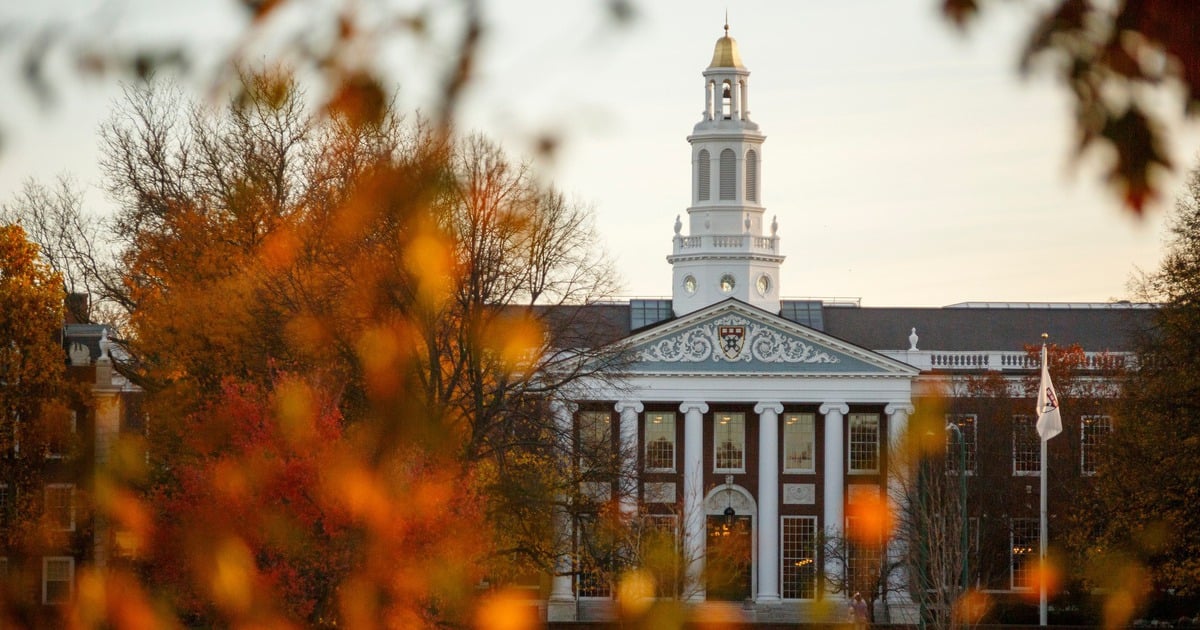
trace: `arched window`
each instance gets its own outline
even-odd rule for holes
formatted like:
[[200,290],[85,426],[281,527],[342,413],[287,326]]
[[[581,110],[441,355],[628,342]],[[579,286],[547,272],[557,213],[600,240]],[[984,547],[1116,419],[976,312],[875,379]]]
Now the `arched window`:
[[746,155],[746,171],[745,196],[746,200],[757,202],[758,198],[757,190],[758,184],[758,166],[757,153],[753,150],[749,150]]
[[697,186],[698,200],[707,202],[710,198],[710,191],[711,189],[710,182],[711,160],[709,152],[703,148],[698,154],[697,175]]
[[726,81],[723,83],[722,98],[722,115],[724,119],[732,119],[732,94],[730,82]]
[[727,148],[720,153],[720,169],[719,200],[735,200],[736,178],[735,180],[736,160],[735,152],[731,149]]

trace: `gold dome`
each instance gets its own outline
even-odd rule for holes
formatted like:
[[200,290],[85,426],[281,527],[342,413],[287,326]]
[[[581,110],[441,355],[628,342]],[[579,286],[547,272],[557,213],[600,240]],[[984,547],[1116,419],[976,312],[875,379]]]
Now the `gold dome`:
[[728,35],[728,25],[725,25],[725,35],[717,40],[714,50],[713,58],[708,69],[717,68],[744,68],[741,61],[736,41]]

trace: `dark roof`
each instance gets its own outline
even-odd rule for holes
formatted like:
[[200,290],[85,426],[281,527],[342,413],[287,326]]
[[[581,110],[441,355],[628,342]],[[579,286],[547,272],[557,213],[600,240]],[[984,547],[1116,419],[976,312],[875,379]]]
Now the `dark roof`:
[[1110,307],[1086,308],[956,308],[864,308],[827,306],[823,310],[824,332],[874,350],[903,350],[909,348],[908,338],[912,328],[916,328],[919,350],[966,351],[975,350],[1018,351],[1028,344],[1040,344],[1042,333],[1048,333],[1050,342],[1061,346],[1075,344],[1090,352],[1131,352],[1136,333],[1149,329],[1155,309],[1114,305]]
[[626,303],[596,303],[584,305],[560,305],[535,307],[535,311],[546,326],[555,346],[561,348],[573,348],[596,347],[617,341],[630,335],[630,305]]
[[[987,306],[954,306],[941,308],[825,306],[821,309],[821,331],[870,350],[904,350],[909,348],[908,338],[912,328],[916,328],[919,349],[935,351],[1022,351],[1026,345],[1040,344],[1042,332],[1049,335],[1049,342],[1062,346],[1078,344],[1087,352],[1132,352],[1137,333],[1150,329],[1155,310],[1143,305],[1112,304],[1062,304],[1054,306],[995,305]],[[560,347],[592,347],[616,341],[632,334],[629,303],[600,303],[585,305],[561,305],[537,308]]]

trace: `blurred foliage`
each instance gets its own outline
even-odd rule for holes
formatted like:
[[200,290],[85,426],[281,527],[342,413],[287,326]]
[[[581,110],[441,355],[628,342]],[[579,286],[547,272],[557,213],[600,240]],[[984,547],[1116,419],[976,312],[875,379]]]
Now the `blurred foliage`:
[[[612,294],[612,267],[596,244],[590,209],[537,182],[529,168],[481,136],[462,136],[421,119],[407,121],[389,108],[368,118],[341,111],[310,115],[296,83],[286,74],[244,74],[243,96],[218,109],[186,102],[176,89],[129,87],[126,102],[103,129],[105,185],[120,207],[110,222],[87,223],[70,193],[46,194],[36,186],[6,213],[50,235],[52,264],[76,271],[121,326],[122,372],[146,389],[149,437],[145,471],[104,470],[96,509],[120,526],[128,564],[111,572],[160,624],[418,627],[467,623],[484,600],[478,584],[501,585],[552,566],[563,551],[553,516],[578,485],[568,433],[549,412],[549,403],[583,378],[602,378],[622,360],[619,349],[579,346],[578,307]],[[82,597],[66,613],[97,625],[120,623],[122,612],[101,593]],[[103,588],[108,572],[86,573]],[[88,245],[112,244],[108,258]]]
[[[1025,73],[1044,61],[1072,96],[1077,158],[1087,153],[1103,153],[1107,162],[1106,179],[1128,210],[1140,216],[1148,202],[1161,195],[1162,175],[1175,164],[1166,147],[1168,133],[1160,102],[1188,117],[1200,113],[1200,38],[1195,27],[1200,21],[1200,5],[1190,0],[1120,0],[1113,2],[1090,0],[1052,0],[1031,25],[1019,66]],[[940,0],[943,15],[958,27],[967,28],[979,19],[986,6],[998,0]]]
[[1138,369],[1130,372],[1125,382],[1112,434],[1107,438],[1090,491],[1083,496],[1076,519],[1080,535],[1073,541],[1076,552],[1090,561],[1087,567],[1089,586],[1112,590],[1113,598],[1106,610],[1109,626],[1120,625],[1144,608],[1149,598],[1168,594],[1194,597],[1200,594],[1200,515],[1195,508],[1200,474],[1200,324],[1200,169],[1194,169],[1178,200],[1170,223],[1172,237],[1159,269],[1141,277],[1139,290],[1143,299],[1161,302],[1150,329],[1140,331],[1137,346]]

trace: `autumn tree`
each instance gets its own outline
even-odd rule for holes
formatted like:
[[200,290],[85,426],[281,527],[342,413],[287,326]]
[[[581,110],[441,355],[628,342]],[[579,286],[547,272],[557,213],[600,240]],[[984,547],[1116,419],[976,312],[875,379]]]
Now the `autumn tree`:
[[[612,268],[598,248],[589,209],[538,183],[527,164],[514,161],[484,137],[453,137],[419,120],[408,122],[393,113],[367,120],[309,114],[294,83],[278,76],[247,76],[246,98],[218,110],[185,104],[169,90],[130,88],[124,110],[104,129],[106,187],[121,207],[105,239],[117,243],[116,283],[95,282],[114,290],[111,302],[125,309],[123,344],[130,360],[119,367],[149,391],[148,408],[157,428],[152,434],[152,480],[160,488],[186,489],[185,470],[175,460],[204,461],[188,427],[228,397],[228,380],[269,391],[279,371],[319,379],[362,448],[358,454],[371,471],[391,470],[398,460],[424,461],[479,493],[491,543],[472,565],[543,570],[560,551],[549,516],[579,488],[572,430],[548,413],[552,400],[573,396],[564,389],[612,370],[621,355],[594,338],[585,344],[576,319],[588,313],[584,306],[612,293]],[[157,516],[170,523],[174,516],[154,501]],[[170,586],[187,591],[191,574]],[[168,556],[147,557],[152,568]],[[47,210],[37,216],[64,217]]]
[[1078,518],[1081,535],[1077,541],[1080,552],[1091,560],[1088,583],[1095,588],[1111,589],[1114,599],[1124,597],[1128,605],[1112,607],[1113,619],[1123,622],[1138,610],[1148,594],[1169,592],[1195,598],[1200,577],[1200,521],[1193,507],[1200,450],[1200,392],[1196,385],[1200,367],[1200,224],[1200,170],[1192,170],[1187,186],[1177,198],[1167,251],[1159,269],[1141,278],[1138,288],[1142,298],[1160,302],[1148,329],[1141,331],[1136,343],[1137,369],[1131,370],[1124,384],[1117,413],[1097,465],[1097,472]]
[[[0,625],[48,623],[34,587],[40,579],[42,554],[82,545],[86,531],[74,531],[75,515],[55,512],[44,484],[54,480],[53,474],[70,473],[52,466],[57,460],[47,460],[47,455],[58,457],[80,450],[71,430],[71,411],[83,402],[79,391],[66,380],[60,334],[63,323],[63,279],[39,259],[37,246],[29,242],[21,225],[0,225],[0,414],[0,485],[0,546],[8,560],[8,577],[0,594]],[[82,521],[84,501],[80,500],[78,518]]]

